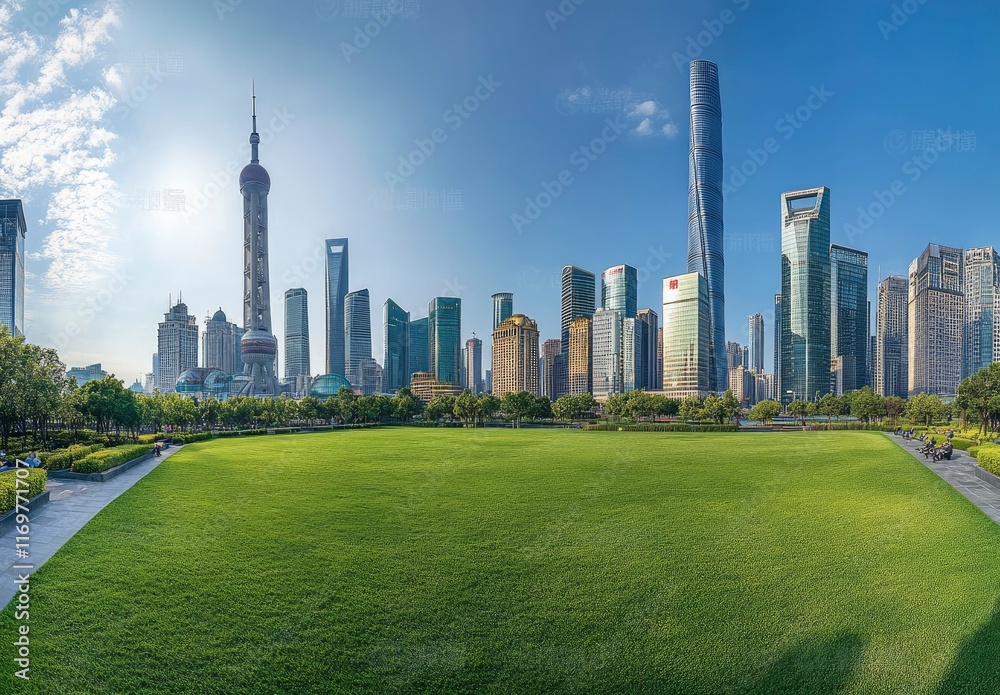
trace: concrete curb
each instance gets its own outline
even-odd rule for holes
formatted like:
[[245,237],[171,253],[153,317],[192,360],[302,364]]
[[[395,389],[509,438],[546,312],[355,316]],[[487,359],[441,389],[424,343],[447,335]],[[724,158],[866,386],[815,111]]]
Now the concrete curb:
[[[0,535],[5,534],[16,526],[15,519],[19,512],[15,508],[0,518]],[[50,492],[47,490],[28,500],[26,505],[30,513],[45,505],[49,503]]]

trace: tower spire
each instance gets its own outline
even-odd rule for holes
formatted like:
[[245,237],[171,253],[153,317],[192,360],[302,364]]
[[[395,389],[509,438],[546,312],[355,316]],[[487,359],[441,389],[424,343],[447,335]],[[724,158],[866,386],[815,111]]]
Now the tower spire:
[[252,146],[251,159],[251,163],[255,164],[259,163],[259,158],[258,147],[260,140],[257,130],[256,103],[255,88],[255,81],[252,81],[252,132],[250,138],[250,142]]

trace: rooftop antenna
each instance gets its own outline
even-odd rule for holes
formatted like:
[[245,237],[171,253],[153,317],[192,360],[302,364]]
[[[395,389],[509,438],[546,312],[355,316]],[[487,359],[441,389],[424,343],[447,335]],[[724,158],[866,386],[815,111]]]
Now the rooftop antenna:
[[252,122],[253,124],[252,133],[250,137],[250,142],[252,146],[251,163],[256,164],[259,162],[258,149],[260,138],[257,132],[256,110],[255,81],[252,80]]

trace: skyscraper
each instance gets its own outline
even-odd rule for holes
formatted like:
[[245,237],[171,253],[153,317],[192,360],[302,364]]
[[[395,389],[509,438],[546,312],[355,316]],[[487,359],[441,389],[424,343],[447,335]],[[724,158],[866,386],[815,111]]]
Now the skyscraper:
[[26,225],[23,210],[22,201],[18,199],[0,200],[0,325],[6,325],[13,336],[24,336],[25,251]]
[[641,376],[638,381],[637,388],[650,391],[660,390],[662,386],[662,371],[658,360],[659,348],[659,315],[649,307],[637,312],[637,318],[643,325],[643,339],[639,361],[639,372]]
[[690,131],[687,271],[701,273],[708,283],[709,319],[712,329],[708,345],[709,391],[724,391],[728,385],[725,352],[725,296],[723,188],[724,179],[722,149],[722,116],[718,69],[715,63],[703,60],[694,60],[690,66]]
[[507,319],[493,332],[492,343],[492,377],[493,395],[501,398],[508,393],[524,391],[537,394],[539,390],[539,335],[536,323],[524,315],[516,314]]
[[370,296],[367,288],[346,294],[344,305],[346,372],[345,376],[355,389],[362,390],[362,367],[365,361],[372,359]]
[[759,313],[749,316],[749,334],[748,357],[749,369],[754,372],[760,373],[764,373],[764,334],[765,328],[763,315]]
[[838,395],[861,388],[867,384],[868,374],[868,353],[870,345],[870,330],[868,292],[868,253],[836,245],[830,245],[831,273],[831,358],[835,367],[833,384],[835,394]]
[[429,317],[424,317],[419,319],[411,320],[409,326],[407,381],[408,384],[413,373],[420,372],[430,372],[430,350]]
[[162,392],[174,391],[179,376],[183,371],[198,368],[198,342],[199,334],[196,318],[188,313],[187,305],[179,301],[164,315],[164,321],[158,326],[158,347],[156,363],[158,369],[157,382]]
[[592,392],[595,398],[604,398],[621,393],[623,388],[622,332],[623,326],[623,317],[620,311],[602,308],[595,311],[592,323]]
[[875,345],[875,362],[873,390],[879,395],[906,398],[908,393],[908,283],[906,278],[898,276],[891,276],[879,283],[878,290]]
[[996,327],[1000,318],[994,311],[1000,297],[1000,256],[992,246],[966,250],[964,261],[964,290],[966,307],[964,338],[965,355],[964,376],[969,376],[990,365],[994,360],[994,347]]
[[349,290],[349,269],[348,238],[326,239],[326,373],[342,376],[346,376],[346,358],[345,319],[344,315],[345,299]]
[[567,392],[571,395],[579,395],[592,393],[591,377],[592,369],[592,317],[579,317],[571,322],[569,329],[569,351],[567,357]]
[[543,394],[553,401],[557,400],[559,391],[559,373],[557,365],[558,358],[562,357],[562,347],[560,339],[549,339],[542,344],[541,353],[541,359],[544,366],[542,374],[543,378],[542,389]]
[[202,343],[202,367],[219,370],[231,374],[236,374],[235,353],[236,334],[234,324],[228,322],[226,315],[221,308],[211,317],[206,319]]
[[731,370],[739,366],[743,366],[745,350],[740,343],[732,341],[727,341],[726,346],[727,367]]
[[311,366],[309,336],[308,305],[308,295],[306,290],[302,288],[294,288],[285,291],[285,331],[284,340],[285,344],[284,375],[285,380],[290,381],[296,378],[311,375]]
[[494,311],[494,330],[509,317],[513,315],[513,293],[497,293],[492,296]]
[[921,256],[910,264],[908,283],[908,392],[912,396],[922,393],[941,395],[955,395],[962,376],[965,300],[963,292],[963,253],[961,249],[930,244]]
[[[460,383],[459,375],[460,369],[461,335],[461,299],[455,298],[438,297],[432,300],[429,305],[428,337],[429,355],[429,369],[438,383],[448,384],[458,387]],[[537,362],[537,350],[534,358]]]
[[[690,396],[705,397],[709,392],[709,354],[708,345],[713,327],[710,318],[708,284],[704,275],[694,272],[663,280],[663,389],[668,397],[679,398]],[[725,351],[721,357],[725,362]]]
[[602,275],[602,301],[601,305],[602,309],[618,311],[623,318],[635,318],[637,311],[637,276],[638,272],[636,268],[628,265],[620,265],[608,269]]
[[[384,356],[383,373],[383,389],[389,393],[395,392],[409,384],[409,347],[410,315],[391,299],[387,299],[383,307]],[[424,339],[426,353],[426,333]]]
[[642,371],[642,353],[645,336],[646,324],[634,317],[622,319],[621,344],[622,366],[622,392],[628,392],[643,389],[644,375]]
[[782,315],[781,294],[776,294],[774,299],[774,387],[772,399],[781,401],[782,397],[781,380],[782,366],[781,359]]
[[482,352],[482,341],[473,334],[472,338],[466,341],[464,352],[465,358],[465,370],[466,380],[464,387],[470,390],[474,393],[481,393],[483,389]]
[[242,357],[249,380],[243,390],[244,395],[268,396],[273,397],[281,392],[275,373],[277,354],[277,340],[271,331],[268,250],[268,209],[267,202],[270,186],[270,177],[265,168],[259,164],[258,148],[260,140],[256,127],[255,94],[252,98],[253,129],[249,140],[251,144],[251,162],[242,169],[239,180],[240,190],[243,200],[244,242],[244,324],[246,331],[241,340]]
[[569,354],[569,329],[574,320],[581,317],[592,318],[596,305],[596,277],[593,273],[574,266],[565,266],[562,271],[561,302],[561,343],[563,354]]
[[813,401],[830,391],[831,339],[830,190],[823,187],[781,194],[782,242],[781,274],[782,280],[781,313],[781,383],[783,403],[795,399]]

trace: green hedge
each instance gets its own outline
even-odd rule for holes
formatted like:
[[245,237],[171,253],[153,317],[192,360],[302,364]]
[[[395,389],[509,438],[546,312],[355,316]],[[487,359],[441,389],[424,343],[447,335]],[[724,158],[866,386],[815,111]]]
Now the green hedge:
[[598,431],[658,432],[740,432],[740,427],[733,424],[720,425],[716,424],[695,425],[680,423],[644,423],[640,424],[610,424],[588,425],[584,426],[584,430]]
[[225,438],[247,436],[267,435],[267,429],[249,429],[247,430],[221,431],[216,434],[220,438]]
[[[16,507],[17,494],[16,479],[16,470],[0,474],[0,517]],[[45,491],[47,476],[45,469],[35,469],[28,469],[28,492],[25,496],[30,499]]]
[[192,434],[173,435],[172,442],[175,444],[188,444],[198,442],[211,440],[213,437],[212,433],[190,433]]
[[994,446],[984,446],[979,448],[977,460],[980,467],[1000,476],[1000,447]]
[[59,470],[70,468],[74,462],[80,460],[93,453],[104,449],[104,444],[94,444],[92,445],[74,445],[62,451],[58,451],[47,454],[43,459],[43,463],[49,470]]
[[152,451],[153,445],[143,444],[116,447],[111,449],[105,449],[91,454],[72,464],[72,471],[78,473],[100,473],[130,461]]
[[138,438],[138,444],[152,444],[165,438],[165,434],[161,432],[160,433],[140,435]]

